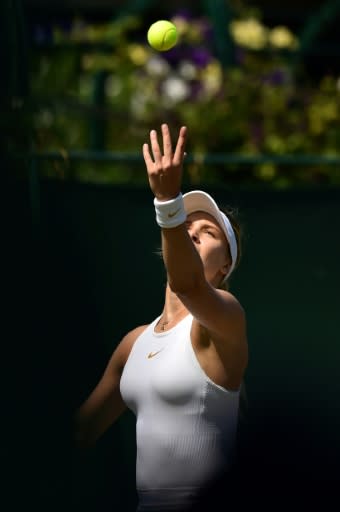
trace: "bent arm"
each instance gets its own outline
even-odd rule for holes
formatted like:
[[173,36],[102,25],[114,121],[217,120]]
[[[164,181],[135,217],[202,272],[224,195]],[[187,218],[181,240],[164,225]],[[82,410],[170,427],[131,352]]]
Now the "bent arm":
[[162,229],[162,248],[164,261],[167,271],[169,286],[194,317],[192,337],[205,345],[208,339],[213,345],[228,375],[229,385],[233,390],[238,388],[248,363],[248,351],[245,313],[239,302],[231,293],[214,288],[206,279],[201,259],[184,224],[171,229]]
[[140,326],[126,335],[115,350],[98,384],[89,396],[76,411],[73,418],[74,438],[75,443],[78,448],[86,448],[94,445],[97,440],[121,415],[125,411],[126,407],[120,393],[120,378],[133,344],[137,338],[145,328],[145,326]]
[[232,294],[215,288],[208,282],[205,276],[202,261],[184,224],[172,229],[162,229],[162,251],[170,288],[177,295],[199,323],[209,330],[214,338],[226,339],[230,333],[232,339],[240,338],[244,335],[245,319],[243,308]]
[[[202,261],[187,230],[185,222],[174,227],[162,227],[162,251],[170,288],[176,294],[193,316],[195,320],[207,331],[209,337],[223,353],[223,359],[234,361],[236,366],[243,367],[247,360],[247,349],[245,315],[242,307],[232,294],[214,288],[206,278]],[[147,169],[150,187],[158,201],[165,202],[178,197],[181,187],[184,154],[187,132],[185,127],[181,127],[175,149],[173,152],[169,129],[167,125],[162,124],[163,152],[160,147],[155,129],[150,132],[150,142],[153,159],[148,144],[143,145],[143,154]]]
[[120,375],[112,373],[108,367],[99,383],[87,399],[76,412],[74,416],[74,437],[77,448],[86,448],[94,445],[97,440],[118,418],[124,411],[126,407],[120,395],[119,386]]

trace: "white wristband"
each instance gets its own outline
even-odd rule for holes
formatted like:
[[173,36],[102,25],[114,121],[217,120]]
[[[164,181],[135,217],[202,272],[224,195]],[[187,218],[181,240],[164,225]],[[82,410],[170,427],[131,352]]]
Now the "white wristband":
[[156,220],[158,224],[161,228],[173,228],[185,222],[187,216],[184,207],[184,203],[183,198],[181,192],[177,197],[171,200],[167,201],[160,201],[156,198],[154,199],[154,203],[156,215]]

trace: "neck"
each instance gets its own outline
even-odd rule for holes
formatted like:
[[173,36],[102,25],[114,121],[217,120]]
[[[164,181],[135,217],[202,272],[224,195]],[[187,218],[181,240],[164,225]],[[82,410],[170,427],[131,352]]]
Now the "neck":
[[177,324],[181,320],[189,313],[187,309],[180,300],[170,289],[168,284],[166,290],[165,302],[162,314],[160,319],[158,325],[161,330],[165,330]]

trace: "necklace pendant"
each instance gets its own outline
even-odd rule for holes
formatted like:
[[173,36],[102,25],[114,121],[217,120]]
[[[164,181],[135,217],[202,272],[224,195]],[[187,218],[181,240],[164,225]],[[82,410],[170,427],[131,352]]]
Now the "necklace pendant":
[[161,330],[164,331],[165,330],[165,326],[170,322],[163,322],[161,326]]

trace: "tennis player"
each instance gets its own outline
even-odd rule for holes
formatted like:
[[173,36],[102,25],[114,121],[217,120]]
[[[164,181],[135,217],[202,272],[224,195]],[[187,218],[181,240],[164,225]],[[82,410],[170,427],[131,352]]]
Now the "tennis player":
[[142,146],[149,184],[154,197],[155,219],[161,230],[162,252],[167,278],[164,303],[159,313],[150,324],[136,327],[125,336],[115,350],[99,383],[75,414],[76,441],[81,447],[93,444],[128,407],[136,416],[136,436],[137,446],[136,481],[138,496],[138,512],[161,512],[199,510],[203,499],[220,479],[232,474],[239,412],[240,389],[248,363],[248,350],[245,311],[235,296],[228,291],[228,279],[239,262],[241,249],[239,227],[232,216],[223,212],[209,194],[199,190],[181,194],[183,166],[187,136],[187,127],[181,127],[174,149],[172,144],[169,128],[165,123],[161,128],[161,145],[156,130],[150,131],[150,141]]

